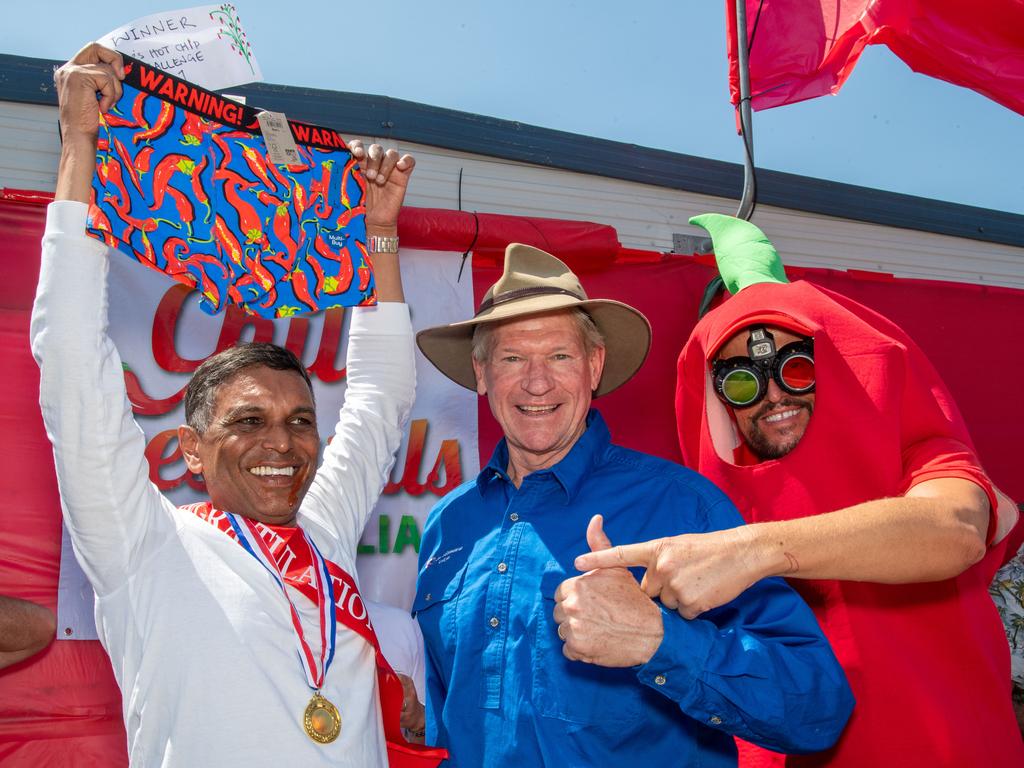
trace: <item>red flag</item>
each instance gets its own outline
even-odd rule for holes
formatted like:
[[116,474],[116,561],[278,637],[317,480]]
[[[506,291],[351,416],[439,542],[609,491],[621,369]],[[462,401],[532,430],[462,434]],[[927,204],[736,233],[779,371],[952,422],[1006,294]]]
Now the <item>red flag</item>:
[[[1024,0],[785,0],[746,0],[752,103],[753,109],[764,109],[838,92],[851,72],[866,44],[883,44],[917,72],[972,89],[1017,112],[1024,115]],[[730,62],[730,87],[732,102],[738,104],[739,94],[735,36],[735,1],[727,0],[727,50]]]

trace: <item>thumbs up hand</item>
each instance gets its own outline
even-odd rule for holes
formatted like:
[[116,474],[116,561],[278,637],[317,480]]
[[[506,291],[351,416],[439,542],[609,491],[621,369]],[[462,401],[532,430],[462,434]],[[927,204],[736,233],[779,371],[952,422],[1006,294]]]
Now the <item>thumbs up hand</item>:
[[[567,658],[608,667],[626,667],[646,663],[658,649],[664,634],[660,609],[643,590],[624,564],[613,564],[561,582],[555,594],[554,618],[559,636],[563,641],[563,653]],[[603,530],[603,517],[595,514],[587,528],[587,542],[592,552],[614,549],[612,543]]]
[[605,533],[603,529],[603,515],[597,514],[591,518],[586,532],[587,542],[592,553],[612,548],[612,542]]

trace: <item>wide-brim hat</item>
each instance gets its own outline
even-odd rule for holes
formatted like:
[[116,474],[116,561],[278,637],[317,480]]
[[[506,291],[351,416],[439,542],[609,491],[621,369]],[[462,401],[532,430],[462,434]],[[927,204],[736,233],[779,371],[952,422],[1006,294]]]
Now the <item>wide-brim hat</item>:
[[478,325],[560,310],[578,308],[585,311],[592,319],[604,338],[605,360],[601,379],[594,393],[595,397],[609,393],[628,381],[642,365],[649,351],[651,336],[650,324],[643,314],[629,305],[612,300],[588,298],[577,277],[562,261],[543,251],[525,244],[513,243],[506,248],[503,274],[486,293],[475,316],[469,320],[424,329],[417,334],[417,344],[429,361],[450,379],[468,389],[476,391],[476,380],[472,363],[472,335]]

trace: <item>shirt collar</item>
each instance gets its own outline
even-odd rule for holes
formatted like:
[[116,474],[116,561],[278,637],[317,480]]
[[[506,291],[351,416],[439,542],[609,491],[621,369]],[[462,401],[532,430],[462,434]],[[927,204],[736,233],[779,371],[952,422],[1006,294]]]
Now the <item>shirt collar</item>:
[[[587,428],[563,459],[551,467],[532,474],[550,473],[557,479],[566,494],[568,501],[573,499],[610,442],[610,432],[601,414],[595,409],[590,409],[587,418]],[[507,442],[503,437],[497,445],[488,463],[477,477],[477,487],[482,494],[487,484],[500,479],[510,483],[507,470],[509,460]]]

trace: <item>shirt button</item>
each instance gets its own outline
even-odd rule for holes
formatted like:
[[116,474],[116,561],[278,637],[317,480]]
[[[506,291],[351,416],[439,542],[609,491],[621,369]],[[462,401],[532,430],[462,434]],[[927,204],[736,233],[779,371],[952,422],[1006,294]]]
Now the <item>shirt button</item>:
[[506,563],[502,562],[497,565],[497,571],[500,573],[504,573],[507,571],[508,567]]
[[489,620],[489,624],[492,628],[496,628],[499,626],[500,622],[498,618],[496,617],[491,617]]
[[518,521],[519,517],[518,513],[514,512],[510,514],[509,519],[513,522],[514,522]]
[[432,600],[432,595],[431,593],[427,593],[425,596],[425,601],[429,601],[428,602]]
[[722,718],[716,715],[714,715],[709,718],[709,722],[713,725],[720,725],[722,722]]
[[659,674],[654,679],[655,684],[661,686],[666,685],[666,679],[665,675]]

